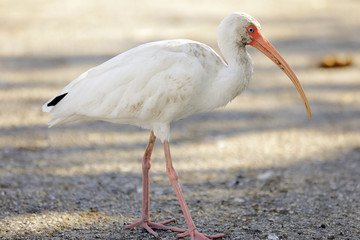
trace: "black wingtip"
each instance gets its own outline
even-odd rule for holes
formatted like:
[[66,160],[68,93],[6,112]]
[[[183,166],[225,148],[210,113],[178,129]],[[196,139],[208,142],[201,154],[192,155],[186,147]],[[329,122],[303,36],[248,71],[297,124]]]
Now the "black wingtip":
[[48,107],[53,106],[54,106],[64,98],[68,93],[63,93],[65,94],[62,94],[58,96],[57,96],[51,101],[47,104]]

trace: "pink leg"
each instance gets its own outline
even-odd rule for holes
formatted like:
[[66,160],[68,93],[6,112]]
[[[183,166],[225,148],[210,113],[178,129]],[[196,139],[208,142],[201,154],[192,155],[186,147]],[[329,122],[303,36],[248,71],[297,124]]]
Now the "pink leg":
[[127,225],[126,228],[133,228],[140,225],[144,228],[150,233],[156,237],[159,235],[151,229],[153,228],[166,230],[170,230],[178,232],[183,232],[187,230],[185,229],[178,228],[174,227],[166,226],[164,224],[176,221],[172,219],[158,223],[150,222],[149,205],[149,186],[150,184],[149,173],[151,165],[151,156],[156,137],[152,130],[151,132],[149,140],[144,156],[142,160],[143,187],[143,192],[142,215],[142,219],[130,225]]
[[167,174],[174,189],[178,199],[185,218],[187,225],[188,229],[183,233],[178,235],[178,237],[184,237],[189,235],[190,236],[192,240],[211,239],[216,238],[220,238],[226,236],[223,234],[219,234],[211,236],[202,234],[197,231],[194,223],[192,219],[189,211],[185,201],[180,187],[178,183],[178,176],[174,168],[173,167],[171,158],[169,144],[166,140],[163,144],[164,148]]

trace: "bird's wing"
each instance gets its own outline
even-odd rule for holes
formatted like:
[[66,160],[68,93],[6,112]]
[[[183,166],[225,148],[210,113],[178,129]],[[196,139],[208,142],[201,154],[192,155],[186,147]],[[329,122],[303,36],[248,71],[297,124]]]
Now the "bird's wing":
[[107,120],[117,122],[134,124],[146,127],[152,122],[156,121],[169,122],[185,117],[197,111],[194,100],[201,89],[204,81],[209,76],[207,70],[212,62],[205,58],[213,58],[214,65],[218,57],[215,52],[205,45],[187,40],[173,40],[145,44],[123,53],[98,66],[93,68],[82,74],[65,87],[58,95],[43,106],[43,110],[49,112],[52,119],[49,125],[86,118]]

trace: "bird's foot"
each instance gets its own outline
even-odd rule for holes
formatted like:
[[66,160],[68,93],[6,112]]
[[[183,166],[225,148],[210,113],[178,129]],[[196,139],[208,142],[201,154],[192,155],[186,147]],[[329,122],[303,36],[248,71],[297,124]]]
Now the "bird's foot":
[[220,238],[225,237],[225,235],[224,234],[208,235],[200,233],[195,229],[191,230],[186,230],[184,233],[178,234],[179,239],[180,238],[188,236],[192,237],[191,238],[191,240],[204,240]]
[[177,219],[172,219],[164,221],[157,223],[152,222],[148,220],[142,219],[141,220],[129,225],[125,226],[125,228],[130,229],[136,227],[140,225],[150,233],[156,237],[158,237],[158,233],[156,233],[153,229],[169,230],[177,232],[184,232],[188,230],[186,229],[179,228],[175,227],[168,226],[164,225],[166,224],[177,221],[175,220]]

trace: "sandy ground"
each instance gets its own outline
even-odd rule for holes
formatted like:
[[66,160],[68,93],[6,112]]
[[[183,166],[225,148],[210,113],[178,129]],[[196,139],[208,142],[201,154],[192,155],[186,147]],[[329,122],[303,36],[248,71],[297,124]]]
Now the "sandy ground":
[[[80,123],[48,129],[46,125],[49,116],[41,112],[41,105],[82,72],[138,44],[155,40],[175,38],[189,38],[206,43],[216,49],[216,27],[222,18],[234,11],[246,11],[262,22],[263,31],[296,72],[308,96],[314,117],[308,120],[302,103],[295,89],[285,75],[269,60],[253,49],[249,49],[255,63],[255,75],[248,90],[226,107],[210,113],[202,113],[172,124],[171,146],[174,164],[179,173],[182,187],[195,222],[200,231],[210,234],[226,233],[225,239],[360,239],[360,67],[360,2],[356,0],[304,0],[290,1],[281,0],[243,1],[140,1],[36,0],[32,1],[0,0],[0,239],[154,239],[142,229],[125,230],[123,226],[139,219],[141,207],[141,158],[150,132],[136,127],[99,122]],[[151,218],[158,221],[174,217],[179,221],[173,225],[186,227],[177,201],[166,175],[161,145],[157,142],[153,155],[151,174]],[[317,67],[319,58],[328,53],[351,54],[355,63],[347,68],[323,69]],[[176,233],[158,231],[161,239],[176,239]]]

